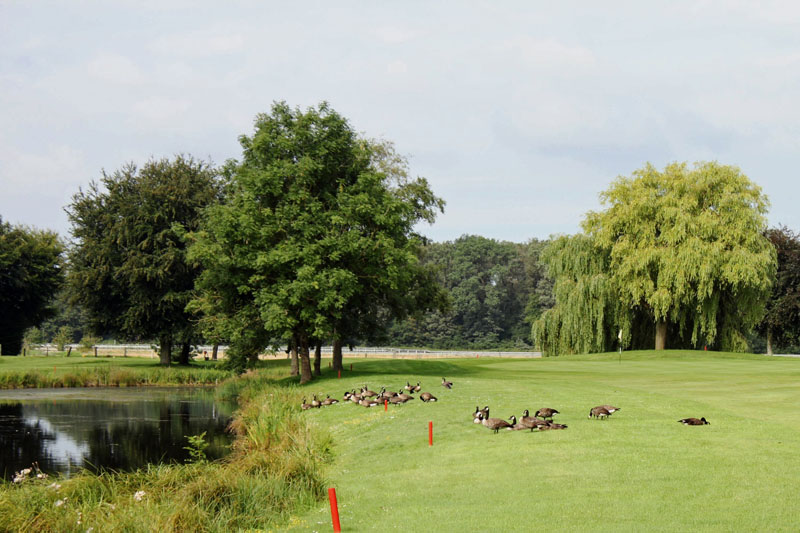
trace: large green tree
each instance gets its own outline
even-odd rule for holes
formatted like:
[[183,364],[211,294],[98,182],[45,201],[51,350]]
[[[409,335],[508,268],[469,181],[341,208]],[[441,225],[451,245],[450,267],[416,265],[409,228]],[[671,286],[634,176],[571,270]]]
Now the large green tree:
[[299,348],[301,383],[312,379],[308,348],[326,338],[340,342],[380,325],[379,313],[404,314],[420,307],[437,305],[440,295],[418,258],[423,239],[413,228],[420,220],[431,220],[442,205],[423,178],[412,179],[385,170],[393,164],[383,144],[360,139],[345,119],[325,104],[303,111],[277,102],[268,114],[257,115],[254,135],[240,137],[244,159],[227,167],[229,182],[224,204],[207,209],[204,229],[193,236],[192,255],[206,267],[198,282],[199,296],[190,307],[205,314],[204,322],[230,340],[233,363],[242,365],[270,342],[285,341]]
[[767,229],[766,236],[776,249],[778,264],[776,278],[771,295],[767,303],[765,315],[758,328],[759,332],[765,336],[767,344],[767,353],[772,356],[773,344],[784,346],[797,344],[800,339],[800,235],[785,227]]
[[734,167],[711,162],[694,165],[670,164],[661,172],[649,164],[629,177],[620,177],[600,196],[606,210],[589,213],[583,223],[584,236],[553,243],[562,249],[548,253],[550,270],[556,281],[556,307],[539,319],[533,330],[538,343],[548,352],[583,352],[607,349],[615,343],[620,330],[622,346],[646,347],[655,340],[655,348],[707,345],[721,349],[741,351],[747,349],[746,335],[762,317],[776,269],[775,249],[764,236],[768,203],[760,188]]
[[189,157],[179,156],[171,159],[150,160],[140,168],[130,163],[112,174],[104,173],[99,183],[93,181],[87,190],[76,193],[67,209],[72,226],[74,244],[70,252],[69,282],[75,301],[85,308],[92,328],[98,332],[111,333],[130,339],[159,339],[161,364],[170,365],[173,344],[180,346],[179,362],[188,363],[189,347],[195,336],[195,325],[185,308],[192,294],[195,279],[200,271],[199,265],[187,260],[183,233],[198,230],[202,209],[218,200],[219,186],[216,171],[207,164]]
[[52,314],[52,309],[48,306],[63,283],[62,256],[64,247],[55,233],[18,226],[13,226],[0,218],[0,345],[2,345],[2,354],[15,355],[20,353],[24,333],[27,328],[37,325]]

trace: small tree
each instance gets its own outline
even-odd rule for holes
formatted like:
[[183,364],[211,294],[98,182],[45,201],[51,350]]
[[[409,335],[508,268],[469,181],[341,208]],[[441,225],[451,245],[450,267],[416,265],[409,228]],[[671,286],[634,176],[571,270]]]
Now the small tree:
[[56,345],[58,351],[64,351],[65,345],[73,342],[73,334],[71,328],[68,326],[61,326],[56,334],[53,338],[53,341]]

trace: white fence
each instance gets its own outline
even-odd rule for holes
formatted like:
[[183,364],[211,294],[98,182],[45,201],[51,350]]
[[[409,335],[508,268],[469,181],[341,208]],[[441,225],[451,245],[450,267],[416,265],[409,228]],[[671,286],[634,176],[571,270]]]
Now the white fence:
[[[347,348],[343,348],[343,357],[348,358],[387,358],[410,359],[484,357],[521,358],[541,358],[541,352],[468,351],[443,351],[385,347],[357,347],[351,350]],[[92,347],[91,352],[83,355],[102,356],[114,356],[158,357],[156,350],[157,346],[144,344],[99,344]],[[286,347],[282,347],[275,351],[267,351],[259,356],[263,359],[287,358]],[[204,351],[210,358],[214,346],[208,345],[193,346],[192,356],[202,358]],[[37,351],[48,353],[56,351],[56,344],[43,344],[34,346]],[[333,346],[324,346],[321,351],[324,358],[332,357]],[[218,349],[218,358],[224,358],[228,346],[220,345]],[[72,352],[79,353],[82,346],[75,344],[65,346],[72,348]]]

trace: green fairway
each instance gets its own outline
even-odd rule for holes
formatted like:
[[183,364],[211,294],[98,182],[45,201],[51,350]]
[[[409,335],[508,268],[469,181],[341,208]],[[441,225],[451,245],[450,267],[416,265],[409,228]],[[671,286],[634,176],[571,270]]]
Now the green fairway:
[[[677,352],[640,352],[596,355],[538,359],[386,360],[352,360],[354,372],[344,371],[341,380],[328,376],[303,388],[308,393],[330,394],[340,400],[344,391],[365,385],[377,392],[381,386],[397,390],[411,380],[440,398],[437,404],[424,404],[417,399],[400,406],[365,408],[347,402],[303,413],[334,436],[336,458],[326,474],[338,495],[343,531],[395,530],[454,531],[796,531],[800,522],[800,504],[796,495],[800,478],[800,360],[749,355]],[[557,408],[555,421],[569,425],[565,431],[502,431],[497,435],[471,421],[474,409],[489,404],[492,417],[520,416],[523,409]],[[316,508],[290,521],[288,528],[323,532],[331,527],[328,502],[321,502]],[[609,403],[622,408],[607,420],[588,420],[590,407]],[[712,425],[692,427],[676,422],[685,417],[706,417]],[[428,421],[434,423],[434,447],[428,446]],[[443,376],[455,383],[451,391],[439,386]]]

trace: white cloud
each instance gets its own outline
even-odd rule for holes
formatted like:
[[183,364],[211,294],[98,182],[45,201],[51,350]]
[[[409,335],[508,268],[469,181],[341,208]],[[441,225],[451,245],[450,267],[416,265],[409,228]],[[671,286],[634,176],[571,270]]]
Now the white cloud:
[[134,103],[132,107],[133,112],[130,116],[130,120],[139,127],[144,128],[149,128],[157,126],[176,125],[175,118],[180,116],[191,107],[191,102],[184,99],[171,98],[155,96]]
[[593,52],[585,47],[574,45],[568,45],[553,39],[538,39],[528,36],[521,36],[502,41],[498,49],[502,52],[510,54],[528,64],[539,67],[555,67],[559,69],[569,69],[594,67],[598,62]]
[[203,32],[194,32],[192,33],[170,35],[158,38],[149,45],[149,49],[161,54],[185,57],[202,57],[233,53],[239,51],[244,47],[245,41],[244,36],[238,33],[220,34],[211,34]]
[[391,44],[398,44],[405,43],[419,37],[420,33],[417,31],[395,26],[382,26],[374,29],[370,31],[370,34],[382,41]]
[[86,68],[89,75],[96,79],[107,82],[124,85],[141,83],[143,79],[142,73],[136,64],[129,58],[118,54],[102,52],[93,58],[88,64]]

